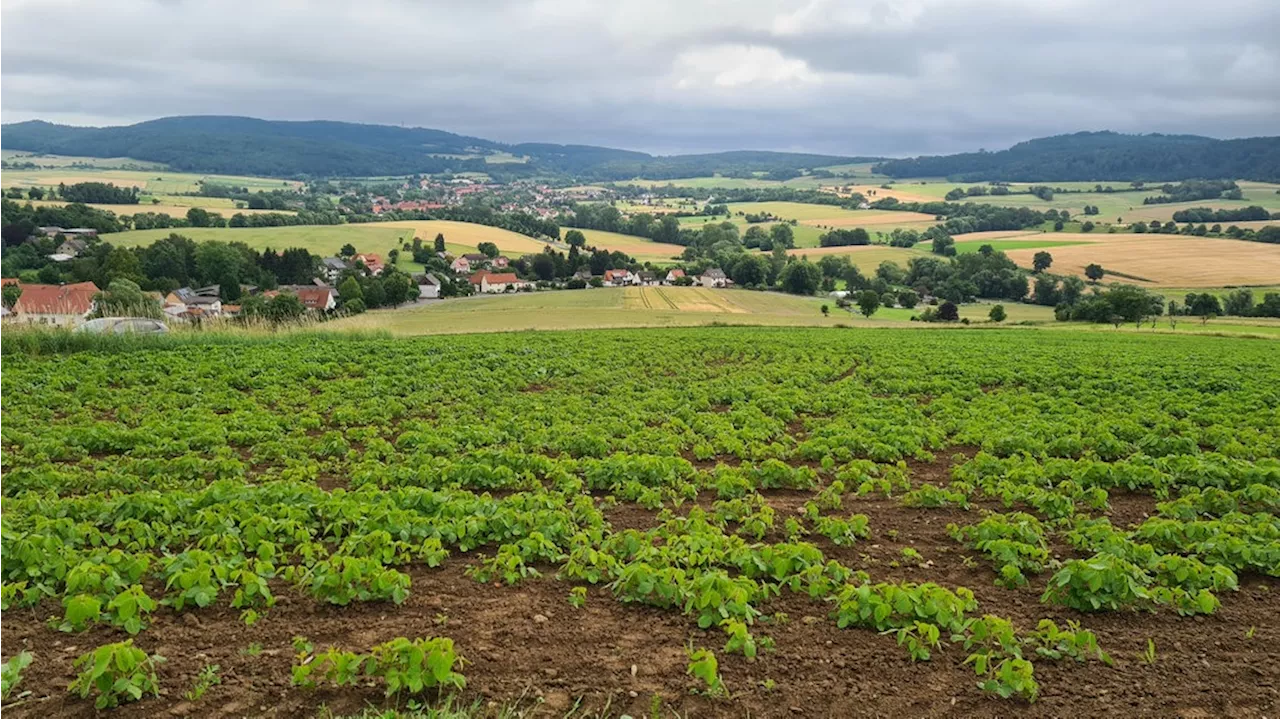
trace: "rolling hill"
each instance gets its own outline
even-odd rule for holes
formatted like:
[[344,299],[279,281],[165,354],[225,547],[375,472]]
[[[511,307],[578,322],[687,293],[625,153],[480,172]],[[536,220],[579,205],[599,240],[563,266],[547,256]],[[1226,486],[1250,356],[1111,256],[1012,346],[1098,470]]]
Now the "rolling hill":
[[946,177],[959,182],[994,181],[1025,182],[1096,181],[1116,180],[1135,181],[1162,181],[1227,178],[1273,182],[1280,181],[1280,136],[1226,140],[1190,135],[1129,135],[1106,131],[1069,134],[1030,140],[997,152],[982,151],[942,156],[927,156],[882,162],[873,167],[873,171],[893,177]]
[[[656,179],[757,172],[786,174],[816,167],[879,159],[807,154],[747,151],[655,157],[646,153],[593,146],[538,143],[508,144],[436,130],[325,121],[288,122],[224,116],[188,116],[163,118],[127,126],[95,128],[58,125],[38,120],[3,125],[4,149],[92,157],[125,157],[161,163],[182,171],[286,177],[343,177],[474,171],[509,177],[562,174],[589,180],[619,180],[641,177]],[[524,158],[523,162],[489,162],[486,158],[498,156]]]

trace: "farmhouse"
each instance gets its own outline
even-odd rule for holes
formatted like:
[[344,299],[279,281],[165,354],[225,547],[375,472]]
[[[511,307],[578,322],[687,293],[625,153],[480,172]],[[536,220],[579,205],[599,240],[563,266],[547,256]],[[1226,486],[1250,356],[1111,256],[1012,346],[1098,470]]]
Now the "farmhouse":
[[654,273],[647,271],[642,271],[635,275],[635,282],[640,285],[645,286],[649,286],[657,284],[657,279]]
[[591,270],[587,267],[583,267],[574,273],[573,278],[589,282],[593,276]]
[[17,283],[23,291],[13,308],[10,321],[66,327],[73,327],[85,320],[95,307],[94,297],[100,291],[92,281],[63,285]]
[[190,319],[204,317],[215,317],[222,314],[222,305],[220,297],[220,290],[217,286],[194,289],[185,287],[173,291],[166,295],[163,301],[163,311],[167,316],[178,319]]
[[492,266],[498,269],[505,269],[509,267],[510,260],[505,256],[500,255],[492,259]]
[[472,268],[469,260],[467,260],[465,256],[454,259],[450,266],[451,270],[458,274],[470,274]]
[[699,278],[700,284],[706,288],[722,288],[727,287],[729,281],[725,273],[720,268],[710,268],[703,273]]
[[684,270],[676,268],[671,270],[665,275],[665,283],[673,283],[686,276]]
[[72,228],[68,229],[55,226],[44,226],[37,228],[39,232],[48,237],[55,237],[60,234],[66,237],[94,237],[98,234],[96,229],[92,228]]
[[327,280],[331,283],[336,283],[341,274],[349,268],[348,262],[339,257],[328,257],[322,259],[322,270]]
[[81,252],[87,249],[88,246],[86,241],[74,237],[65,240],[56,248],[56,253],[60,255],[68,255],[75,258]]
[[432,274],[428,273],[415,276],[415,281],[418,287],[418,295],[419,299],[438,299],[440,295],[441,284],[439,279]]
[[305,308],[311,311],[330,311],[336,307],[336,295],[333,289],[329,287],[314,287],[302,286],[293,290]]
[[623,269],[613,269],[605,271],[603,278],[604,285],[610,287],[623,286],[633,283],[633,275],[629,270]]
[[363,254],[358,254],[353,257],[353,262],[358,262],[362,263],[369,273],[374,276],[379,275],[383,272],[384,266],[379,256],[373,253],[365,253]]
[[518,290],[533,286],[528,282],[522,281],[513,273],[494,273],[486,271],[482,271],[477,273],[470,278],[470,282],[480,293],[501,293],[511,290]]

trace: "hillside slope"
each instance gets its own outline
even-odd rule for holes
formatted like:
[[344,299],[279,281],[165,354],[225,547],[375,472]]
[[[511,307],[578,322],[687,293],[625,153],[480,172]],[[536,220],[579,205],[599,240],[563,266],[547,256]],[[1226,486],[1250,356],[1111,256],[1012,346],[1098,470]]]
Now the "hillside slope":
[[[657,157],[645,153],[594,146],[535,143],[512,145],[437,130],[325,121],[290,122],[219,116],[168,117],[127,126],[95,128],[57,125],[39,120],[3,125],[3,148],[41,153],[95,157],[125,157],[164,163],[177,170],[231,174],[278,176],[366,176],[475,171],[510,177],[565,173],[586,180],[620,180],[643,176],[655,179],[749,172],[792,172],[822,166],[879,159],[790,153],[743,152]],[[497,164],[486,163],[485,156],[508,152],[529,161]]]
[[1121,180],[1166,181],[1199,178],[1230,178],[1271,182],[1280,181],[1280,136],[1227,140],[1188,135],[1128,135],[1112,132],[1082,132],[1030,140],[998,152],[977,152],[886,161],[875,166],[874,171],[893,177],[948,177],[955,181],[1009,181],[1032,182]]

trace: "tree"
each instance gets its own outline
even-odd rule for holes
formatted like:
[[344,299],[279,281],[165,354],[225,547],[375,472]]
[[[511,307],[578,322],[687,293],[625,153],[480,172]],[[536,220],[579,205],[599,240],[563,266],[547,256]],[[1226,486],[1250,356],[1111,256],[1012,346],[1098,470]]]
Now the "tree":
[[1253,312],[1254,303],[1252,292],[1248,289],[1239,289],[1226,295],[1223,302],[1223,308],[1224,314],[1234,316],[1250,316]]
[[937,318],[942,321],[959,321],[958,306],[953,302],[948,300],[940,305],[937,312]]
[[1047,306],[1056,306],[1062,299],[1058,289],[1058,282],[1057,278],[1051,275],[1041,275],[1036,278],[1034,288],[1034,300],[1036,304]]
[[1086,220],[1081,226],[1081,231],[1085,233],[1092,232],[1095,228],[1095,224],[1091,221]]
[[822,304],[820,309],[823,316],[825,317],[829,316],[830,309],[827,304]]
[[565,242],[572,247],[584,247],[586,244],[586,238],[583,232],[576,229],[572,229],[567,231],[563,238]]
[[1003,322],[1007,317],[1007,315],[1003,305],[997,304],[990,310],[989,315],[990,321],[998,323]]
[[42,188],[34,186],[28,190],[28,197],[32,200],[41,200],[44,198],[45,192]]
[[433,244],[433,248],[436,253],[444,253],[446,250],[446,246],[445,239],[442,233],[438,233],[435,238]]
[[1062,220],[1059,220],[1054,223],[1053,227],[1054,231],[1060,232],[1064,230],[1065,224]]
[[354,256],[357,253],[355,248],[352,244],[348,243],[342,246],[340,250],[340,256],[349,258]]
[[4,285],[0,293],[2,293],[3,305],[10,310],[15,306],[22,293],[22,289],[20,285],[16,283]]
[[771,243],[774,248],[782,247],[784,249],[789,249],[794,247],[794,232],[791,226],[785,223],[777,223],[770,228],[769,232]]
[[886,291],[880,294],[881,305],[886,308],[893,308],[896,304],[896,296],[894,292],[890,291]]
[[363,302],[363,292],[358,282],[354,276],[349,276],[341,282],[338,289],[339,295],[344,307],[349,303],[357,300]]
[[1104,277],[1105,273],[1104,269],[1098,264],[1095,263],[1085,266],[1085,274],[1088,279],[1093,282],[1096,283]]
[[1168,303],[1167,312],[1171,329],[1176,329],[1177,323],[1177,318],[1180,311],[1180,308],[1176,300],[1170,299]]
[[535,256],[532,261],[532,271],[539,280],[548,281],[554,279],[555,263],[551,255],[546,251]]
[[1211,318],[1222,314],[1222,308],[1216,295],[1205,293],[1191,293],[1186,295],[1185,302],[1186,309],[1189,314],[1200,317],[1203,325]]
[[398,264],[400,253],[400,249],[391,249],[388,253],[388,259],[390,264],[394,265]]
[[386,302],[386,293],[381,281],[375,278],[370,280],[366,288],[364,288],[364,300],[369,308],[378,308],[383,306]]
[[914,290],[902,290],[897,295],[897,303],[904,308],[909,309],[913,309],[919,302],[919,296]]
[[931,247],[931,251],[935,254],[946,256],[956,256],[956,251],[954,239],[938,225],[926,232],[926,236],[930,236],[932,240]]
[[138,284],[127,279],[116,279],[111,281],[107,289],[95,296],[94,317],[130,316],[160,318],[162,314],[160,304],[142,291]]
[[856,300],[859,310],[866,318],[870,318],[879,308],[881,304],[881,297],[873,290],[868,289],[859,293]]
[[382,277],[381,284],[384,291],[386,305],[396,306],[416,297],[416,287],[409,276],[400,272],[395,273]]
[[754,254],[743,254],[729,269],[729,277],[740,286],[747,287],[765,284],[770,270],[769,262],[763,256]]
[[817,291],[822,278],[821,272],[818,267],[806,260],[791,262],[784,267],[779,278],[781,287],[785,291],[792,294],[811,295]]
[[1072,305],[1079,301],[1086,287],[1085,282],[1075,275],[1070,275],[1062,279],[1059,295],[1060,302]]
[[197,207],[192,207],[187,211],[186,216],[189,225],[193,227],[207,227],[211,226],[211,216],[208,211]]
[[476,249],[487,257],[493,258],[498,256],[499,250],[496,244],[492,242],[479,242]]
[[1040,273],[1046,270],[1052,265],[1053,259],[1050,253],[1046,251],[1037,251],[1033,257],[1033,269],[1035,273]]
[[749,249],[757,249],[768,243],[770,250],[772,246],[770,242],[769,236],[765,229],[756,224],[748,227],[743,236],[743,246]]

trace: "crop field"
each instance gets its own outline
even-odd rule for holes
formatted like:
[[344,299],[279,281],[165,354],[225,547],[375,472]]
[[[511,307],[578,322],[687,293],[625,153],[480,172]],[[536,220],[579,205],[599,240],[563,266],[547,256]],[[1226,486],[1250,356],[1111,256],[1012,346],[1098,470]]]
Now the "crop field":
[[834,326],[839,323],[856,324],[849,316],[834,312],[827,318],[820,313],[821,305],[832,300],[772,293],[667,286],[662,287],[595,288],[580,290],[478,296],[427,303],[402,309],[373,311],[325,324],[325,329],[383,331],[399,335],[442,334],[542,330],[701,326],[714,324]]
[[[267,213],[276,213],[288,215],[297,214],[290,210],[237,209],[230,200],[215,198],[163,196],[161,203],[157,204],[145,200],[137,204],[120,204],[88,203],[89,207],[112,212],[118,216],[145,213],[153,213],[166,214],[172,217],[184,217],[193,206],[221,214],[225,219],[238,212],[247,215]],[[28,202],[35,206],[66,206],[66,202],[55,200],[24,200],[23,204]]]
[[66,167],[65,169],[5,170],[0,181],[0,188],[40,186],[45,187],[86,182],[103,182],[122,187],[136,187],[154,195],[187,193],[198,191],[202,181],[246,187],[251,191],[277,189],[285,187],[299,187],[303,183],[296,181],[254,177],[184,173],[162,170],[127,170],[106,168],[96,169]]
[[747,189],[778,187],[789,187],[799,189],[817,189],[821,187],[841,184],[844,180],[837,178],[820,179],[809,176],[802,176],[783,181],[772,180],[761,178],[726,178],[718,175],[664,180],[654,180],[639,178],[616,184],[628,184],[643,187],[659,187],[669,185],[677,187],[700,188]]
[[6,710],[16,717],[75,718],[118,703],[114,716],[241,715],[300,717],[436,702],[443,696],[573,716],[1256,716],[1275,714],[1280,683],[1280,358],[1271,341],[1065,332],[700,328],[399,339],[348,335],[205,339],[198,335],[115,341],[80,350],[29,341],[4,346],[3,586]]
[[444,234],[447,242],[474,248],[481,242],[492,242],[504,253],[516,256],[542,252],[549,244],[521,234],[495,227],[464,222],[437,220],[408,220],[382,223],[376,223],[402,232],[402,236],[411,240],[414,236],[421,238],[424,242],[431,242],[438,233]]
[[[586,236],[588,245],[612,251],[619,251],[635,258],[641,262],[650,261],[657,263],[669,262],[682,254],[685,248],[679,245],[657,242],[641,237],[598,230],[578,230]],[[562,228],[561,234],[563,238],[567,228]]]
[[[508,247],[535,241],[522,235],[491,227],[457,222],[432,221],[427,222],[370,223],[254,228],[175,228],[133,231],[104,235],[105,240],[120,246],[132,246],[149,244],[176,232],[197,241],[212,240],[244,242],[255,249],[297,247],[305,247],[312,253],[324,256],[336,255],[344,244],[350,243],[360,252],[375,252],[385,258],[388,251],[413,239],[415,229],[423,242],[430,243],[438,232],[445,233],[447,250],[455,254],[475,251],[477,242],[495,238],[502,239]],[[427,236],[425,225],[432,225],[433,231]]]
[[[1056,247],[1051,250],[1054,261],[1051,271],[1083,275],[1085,265],[1096,263],[1107,269],[1142,278],[1147,281],[1138,284],[1160,287],[1219,287],[1229,285],[1273,285],[1280,276],[1280,246],[1255,242],[1170,235],[1094,234],[1073,234],[1055,233],[1051,236],[1067,241],[1080,241],[1086,244]],[[1024,267],[1030,267],[1036,249],[1016,249],[1008,252],[1010,258]]]
[[0,159],[15,163],[30,162],[41,166],[62,167],[68,167],[72,165],[91,165],[96,168],[109,169],[121,169],[127,167],[135,168],[166,169],[166,164],[125,157],[109,158],[36,154],[27,151],[13,150],[0,150]]
[[865,273],[874,271],[881,262],[888,261],[894,262],[905,268],[912,257],[930,256],[928,249],[910,248],[898,248],[881,245],[863,245],[861,246],[843,246],[819,248],[800,248],[788,250],[788,255],[806,257],[814,261],[823,256],[830,255],[846,256]]

